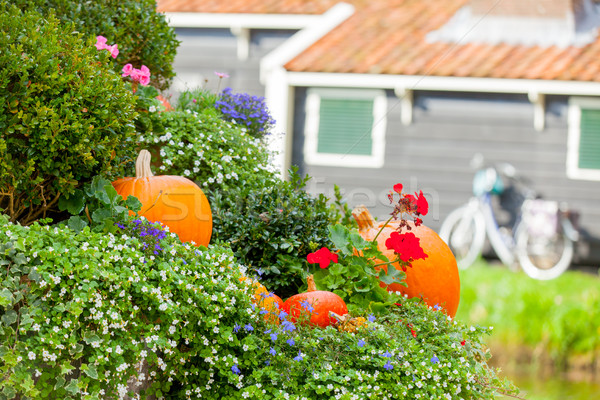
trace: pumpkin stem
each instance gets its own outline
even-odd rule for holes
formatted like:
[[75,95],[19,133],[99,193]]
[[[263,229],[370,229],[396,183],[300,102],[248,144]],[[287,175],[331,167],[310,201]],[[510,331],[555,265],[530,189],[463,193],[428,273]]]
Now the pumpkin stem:
[[140,179],[141,178],[145,178],[154,176],[151,170],[150,164],[151,162],[151,156],[149,150],[142,149],[140,152],[136,161],[135,169],[136,171],[136,178]]
[[310,292],[317,291],[316,286],[314,279],[314,277],[312,274],[307,277],[307,283],[308,287],[307,292]]
[[357,223],[359,232],[363,232],[375,227],[375,221],[372,215],[364,205],[360,205],[355,207],[352,211],[352,215]]

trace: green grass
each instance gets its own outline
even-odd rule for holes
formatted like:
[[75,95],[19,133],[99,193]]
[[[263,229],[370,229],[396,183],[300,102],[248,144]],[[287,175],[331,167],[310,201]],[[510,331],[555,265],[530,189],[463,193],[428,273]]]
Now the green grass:
[[479,261],[475,266],[461,272],[461,300],[456,318],[460,321],[474,325],[493,326],[494,330],[489,342],[512,348],[526,347],[532,350],[533,354],[542,354],[561,364],[574,359],[593,359],[593,353],[600,351],[600,279],[598,275],[575,271],[568,271],[557,279],[549,281],[538,281],[530,278],[522,272],[512,272],[508,268],[483,261]]

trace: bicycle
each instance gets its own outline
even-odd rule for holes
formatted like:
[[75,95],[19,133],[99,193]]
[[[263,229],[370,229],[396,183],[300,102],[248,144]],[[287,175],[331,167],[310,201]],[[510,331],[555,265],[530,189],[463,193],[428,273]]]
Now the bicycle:
[[[568,210],[566,204],[541,199],[524,177],[518,175],[514,167],[506,162],[478,168],[473,179],[473,197],[464,205],[451,212],[444,221],[440,229],[440,236],[451,248],[461,269],[467,268],[482,254],[487,236],[491,247],[502,263],[513,269],[520,267],[529,277],[540,280],[555,279],[570,267],[574,254],[574,243],[578,240],[579,234],[571,219],[575,215]],[[503,224],[499,224],[497,208],[492,202],[495,197],[499,199],[501,207],[509,213],[509,221]]]

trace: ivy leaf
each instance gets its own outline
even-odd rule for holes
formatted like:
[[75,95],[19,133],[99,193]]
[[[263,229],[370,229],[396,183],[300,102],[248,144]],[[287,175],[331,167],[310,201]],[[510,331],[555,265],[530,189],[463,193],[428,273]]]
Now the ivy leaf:
[[[91,364],[87,365],[85,364],[84,363],[81,367],[82,371],[91,378],[94,379],[98,379],[98,374],[95,366]],[[85,365],[85,369],[84,366],[84,365]]]
[[68,385],[66,387],[65,385],[65,390],[72,394],[73,395],[77,394],[79,392],[78,383],[79,383],[78,379],[74,378],[76,379],[71,379]]
[[99,336],[95,333],[85,332],[84,335],[83,339],[88,345],[95,342],[99,342],[101,340]]
[[11,291],[6,288],[4,288],[0,293],[0,306],[3,306],[12,305],[13,297],[13,295]]
[[11,309],[11,310],[6,311],[2,317],[3,322],[6,326],[10,326],[11,325],[17,321],[18,315],[16,311]]
[[66,381],[63,376],[59,376],[56,378],[56,382],[54,386],[54,390],[61,389],[59,388],[63,387]]

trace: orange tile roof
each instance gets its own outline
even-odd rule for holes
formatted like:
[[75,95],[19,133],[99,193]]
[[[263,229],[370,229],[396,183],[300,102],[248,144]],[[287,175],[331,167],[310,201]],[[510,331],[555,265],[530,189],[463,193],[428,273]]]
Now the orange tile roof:
[[[589,81],[600,82],[600,38],[587,46],[561,48],[502,44],[446,43],[426,41],[426,35],[444,25],[468,0],[444,0],[436,1],[410,0],[344,0],[356,7],[353,15],[285,65],[286,70],[300,72],[332,72],[446,76]],[[177,12],[321,14],[341,0],[158,0],[158,10]]]

